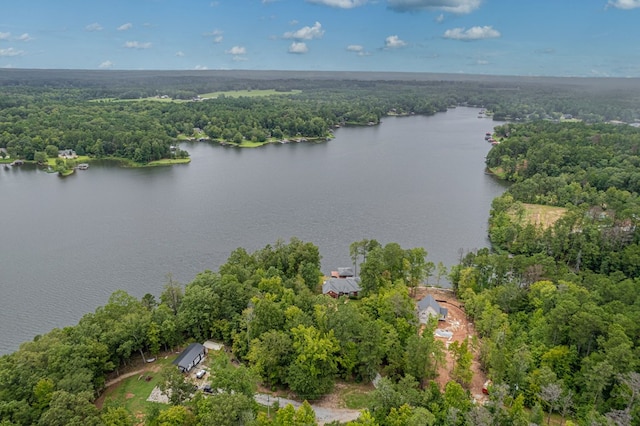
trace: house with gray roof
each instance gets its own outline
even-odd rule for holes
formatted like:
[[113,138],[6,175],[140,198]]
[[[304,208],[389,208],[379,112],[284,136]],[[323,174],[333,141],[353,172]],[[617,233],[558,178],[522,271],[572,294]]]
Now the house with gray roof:
[[199,343],[191,343],[173,362],[173,364],[177,366],[182,373],[187,373],[192,369],[206,357],[206,350],[205,346]]
[[448,312],[447,308],[443,308],[431,295],[427,295],[422,299],[418,302],[417,306],[419,321],[421,324],[426,324],[431,316],[436,317],[440,321],[444,321],[446,318]]
[[334,298],[337,298],[344,295],[351,297],[357,297],[360,291],[362,290],[359,284],[359,278],[350,278],[331,278],[324,282],[322,289],[323,289],[323,294],[326,294]]

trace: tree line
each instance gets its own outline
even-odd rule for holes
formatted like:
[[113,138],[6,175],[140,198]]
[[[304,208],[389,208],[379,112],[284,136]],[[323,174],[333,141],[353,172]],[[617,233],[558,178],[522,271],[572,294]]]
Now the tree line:
[[[437,80],[390,80],[288,77],[268,76],[207,78],[186,74],[156,76],[148,73],[77,73],[72,81],[52,71],[27,73],[23,77],[4,70],[0,75],[0,145],[13,157],[35,161],[48,153],[47,147],[75,150],[78,155],[88,155],[96,158],[111,157],[126,159],[142,164],[163,158],[189,155],[184,151],[171,149],[181,139],[200,135],[193,129],[201,129],[212,141],[239,144],[244,141],[263,142],[291,138],[326,138],[331,127],[347,124],[363,125],[379,123],[386,114],[432,114],[457,106],[479,106],[491,111],[496,120],[519,120],[556,119],[567,114],[591,122],[618,120],[629,122],[640,120],[640,109],[632,101],[637,94],[637,86],[622,82],[605,90],[592,83],[540,79],[535,81],[505,79],[496,81],[443,79]],[[197,102],[158,102],[140,100],[152,96],[165,95],[177,99],[191,100],[199,94],[215,91],[265,89],[284,91],[301,90],[296,94],[265,97],[220,98]]]
[[[640,388],[640,329],[636,320],[640,317],[638,259],[638,195],[635,178],[640,131],[630,126],[576,123],[552,123],[547,121],[504,125],[495,130],[502,143],[493,147],[487,158],[488,168],[513,183],[504,194],[493,201],[489,224],[493,251],[486,249],[467,254],[451,274],[453,284],[482,338],[482,364],[507,406],[519,400],[534,411],[543,411],[587,425],[631,425],[640,422],[638,395]],[[533,204],[560,207],[561,216],[547,223],[534,220],[527,214]]]

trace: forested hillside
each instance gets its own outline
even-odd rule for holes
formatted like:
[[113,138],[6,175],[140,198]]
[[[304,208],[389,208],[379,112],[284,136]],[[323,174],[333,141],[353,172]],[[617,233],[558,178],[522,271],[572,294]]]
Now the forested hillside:
[[[456,290],[465,302],[467,313],[476,323],[483,340],[483,363],[496,387],[507,396],[522,396],[525,404],[575,418],[581,424],[637,425],[640,419],[638,399],[640,388],[640,328],[639,221],[637,177],[639,130],[629,126],[574,123],[536,123],[503,125],[495,132],[503,139],[487,156],[487,165],[495,172],[515,183],[493,203],[490,220],[490,236],[497,254],[486,250],[468,254],[452,275]],[[533,220],[530,214],[537,204],[560,207],[560,217],[547,223]]]

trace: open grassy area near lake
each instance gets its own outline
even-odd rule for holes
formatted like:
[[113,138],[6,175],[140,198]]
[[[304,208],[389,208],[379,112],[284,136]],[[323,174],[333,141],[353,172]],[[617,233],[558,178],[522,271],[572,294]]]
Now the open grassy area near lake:
[[522,203],[525,212],[524,219],[527,223],[531,223],[535,225],[540,225],[545,229],[551,226],[567,212],[567,208],[533,204]]
[[190,163],[191,159],[189,158],[176,158],[174,159],[163,159],[155,161],[150,162],[145,166],[163,166],[179,164],[186,164]]
[[[137,416],[146,413],[150,407],[160,403],[147,401],[147,399],[153,390],[160,382],[160,372],[147,372],[140,375],[133,376],[126,379],[106,395],[105,399],[105,403],[113,403],[126,408],[130,412]],[[166,408],[163,404],[162,408]]]
[[167,368],[176,368],[170,363],[177,357],[173,355],[172,356],[159,358],[152,364],[147,364],[148,370],[124,379],[120,382],[106,390],[105,394],[101,397],[102,401],[100,406],[111,404],[124,407],[138,418],[146,413],[151,406],[156,405],[161,405],[161,409],[168,408],[165,404],[147,401],[153,389],[160,383],[162,371]]
[[[84,163],[88,163],[91,159],[89,156],[83,155],[72,160],[77,164]],[[57,157],[53,157],[55,158],[47,158],[47,165],[51,167],[55,167],[56,165],[56,161]]]

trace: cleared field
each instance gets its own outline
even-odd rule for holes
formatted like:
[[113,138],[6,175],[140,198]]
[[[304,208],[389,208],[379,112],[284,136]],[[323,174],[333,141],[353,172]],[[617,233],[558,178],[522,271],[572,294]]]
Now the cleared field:
[[273,89],[268,89],[264,90],[248,90],[226,91],[214,92],[198,95],[203,99],[213,99],[222,96],[235,98],[242,97],[259,97],[279,95],[289,95],[301,93],[301,90],[293,90],[285,92],[281,91],[277,91]]
[[[271,89],[266,89],[264,90],[247,90],[223,91],[207,93],[198,95],[200,99],[204,100],[209,99],[215,99],[221,97],[221,96],[233,98],[246,97],[255,97],[276,96],[291,95],[301,93],[301,90],[293,90],[284,92]],[[98,103],[121,102],[141,102],[145,101],[162,102],[176,102],[180,103],[187,102],[191,102],[191,100],[175,99],[165,96],[155,96],[150,97],[131,99],[105,98],[94,99],[89,102]]]
[[567,210],[567,208],[523,203],[522,205],[525,210],[525,214],[524,218],[526,221],[535,225],[540,225],[545,229],[551,226],[565,214]]

